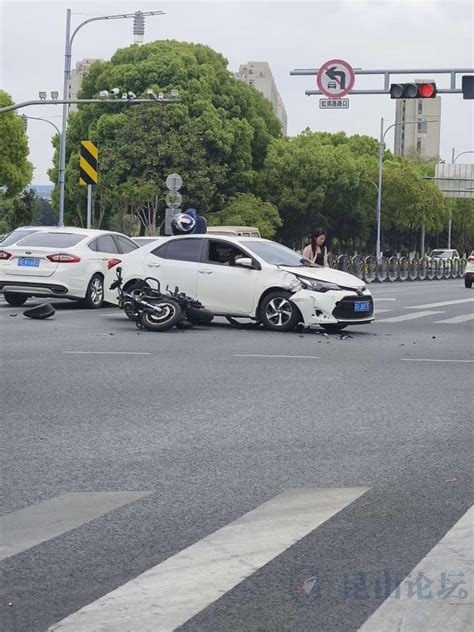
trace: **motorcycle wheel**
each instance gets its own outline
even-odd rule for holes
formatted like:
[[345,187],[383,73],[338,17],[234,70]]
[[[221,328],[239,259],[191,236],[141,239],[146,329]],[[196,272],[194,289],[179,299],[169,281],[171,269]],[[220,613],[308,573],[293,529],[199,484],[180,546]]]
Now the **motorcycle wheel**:
[[159,310],[145,309],[143,312],[141,318],[141,323],[143,327],[151,331],[164,331],[169,329],[176,325],[183,317],[183,312],[179,304],[172,299],[164,299],[166,298],[152,302]]
[[202,324],[207,324],[211,322],[214,318],[214,314],[209,310],[203,307],[198,308],[188,305],[185,309],[185,314],[187,319],[193,323],[197,325]]

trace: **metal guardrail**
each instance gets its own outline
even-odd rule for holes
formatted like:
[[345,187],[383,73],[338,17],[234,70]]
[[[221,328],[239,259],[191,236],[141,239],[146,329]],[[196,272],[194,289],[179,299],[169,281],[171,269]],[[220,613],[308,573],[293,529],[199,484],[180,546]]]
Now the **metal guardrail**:
[[466,258],[444,259],[434,259],[426,257],[421,258],[395,257],[382,257],[377,260],[375,256],[368,256],[328,255],[328,266],[352,274],[368,283],[377,282],[412,281],[418,281],[463,278],[466,262]]

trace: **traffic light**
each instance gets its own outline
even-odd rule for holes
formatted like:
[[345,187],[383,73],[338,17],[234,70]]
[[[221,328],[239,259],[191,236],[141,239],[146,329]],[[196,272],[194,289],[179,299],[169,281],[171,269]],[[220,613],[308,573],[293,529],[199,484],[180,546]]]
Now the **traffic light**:
[[406,83],[402,84],[391,84],[390,89],[390,95],[392,99],[404,99],[427,98],[435,98],[437,92],[435,83]]
[[463,99],[474,99],[474,75],[463,75],[462,78],[462,85]]

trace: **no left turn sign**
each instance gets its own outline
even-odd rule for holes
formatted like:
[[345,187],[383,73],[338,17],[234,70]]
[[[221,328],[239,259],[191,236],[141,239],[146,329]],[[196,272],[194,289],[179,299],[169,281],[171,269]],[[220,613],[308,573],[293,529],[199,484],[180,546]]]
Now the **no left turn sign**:
[[338,59],[334,59],[328,61],[320,67],[317,77],[317,84],[320,91],[329,98],[340,98],[348,94],[353,87],[355,79],[353,68],[348,62]]

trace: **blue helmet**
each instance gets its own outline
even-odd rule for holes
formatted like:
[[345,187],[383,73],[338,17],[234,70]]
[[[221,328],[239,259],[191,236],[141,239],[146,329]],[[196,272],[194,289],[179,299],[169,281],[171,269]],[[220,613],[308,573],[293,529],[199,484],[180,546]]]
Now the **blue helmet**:
[[190,234],[195,230],[196,223],[195,219],[190,215],[183,213],[178,213],[173,216],[171,220],[171,230],[173,235],[183,235]]

